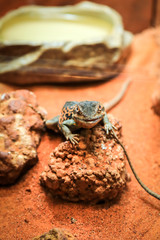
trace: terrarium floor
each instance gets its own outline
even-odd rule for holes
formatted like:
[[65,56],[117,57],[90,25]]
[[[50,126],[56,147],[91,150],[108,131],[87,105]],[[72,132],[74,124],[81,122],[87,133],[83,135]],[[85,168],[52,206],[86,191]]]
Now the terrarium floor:
[[[12,186],[0,188],[0,240],[28,240],[35,236],[39,235],[55,227],[63,228],[67,229],[80,240],[156,240],[160,239],[160,202],[147,194],[138,184],[127,164],[127,170],[131,175],[131,182],[129,182],[123,192],[116,200],[96,205],[80,203],[73,203],[55,199],[40,186],[39,181],[39,176],[47,164],[51,152],[64,138],[60,135],[54,133],[51,137],[45,134],[38,149],[39,162],[23,176]],[[155,31],[148,30],[135,37],[132,46],[132,52],[125,69],[119,76],[109,81],[71,86],[73,85],[45,85],[27,86],[26,88],[34,92],[40,105],[44,107],[48,112],[48,118],[51,118],[59,113],[66,100],[96,100],[102,103],[109,100],[114,97],[127,77],[131,77],[133,80],[123,100],[110,112],[122,122],[123,128],[123,140],[127,147],[129,155],[138,174],[144,183],[152,190],[160,194],[160,118],[154,114],[151,108],[151,97],[155,87],[156,81],[156,73],[157,69],[155,53],[158,51],[155,39]],[[22,88],[22,87],[0,84],[0,93]],[[77,219],[75,223],[71,223],[71,218]]]

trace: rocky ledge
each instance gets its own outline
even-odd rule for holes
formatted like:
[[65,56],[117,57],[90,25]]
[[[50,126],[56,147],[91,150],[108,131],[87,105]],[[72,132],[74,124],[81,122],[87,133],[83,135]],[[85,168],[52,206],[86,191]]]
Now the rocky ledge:
[[[40,181],[42,185],[51,191],[53,195],[71,201],[92,201],[97,202],[102,200],[115,198],[119,192],[126,186],[127,176],[125,165],[125,156],[121,147],[112,136],[107,136],[102,125],[98,125],[91,129],[82,129],[79,133],[79,137],[80,139],[79,144],[74,146],[68,141],[62,143],[51,152],[49,163],[45,170],[40,177]],[[110,122],[117,128],[116,133],[120,138],[121,135],[121,124],[113,116],[109,115]]]

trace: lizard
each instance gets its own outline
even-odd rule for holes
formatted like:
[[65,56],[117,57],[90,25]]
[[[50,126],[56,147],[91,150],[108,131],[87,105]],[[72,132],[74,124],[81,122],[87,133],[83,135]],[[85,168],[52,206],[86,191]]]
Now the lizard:
[[127,81],[123,84],[122,88],[115,98],[114,98],[110,101],[103,104],[97,101],[83,101],[79,102],[75,101],[67,101],[64,105],[62,109],[61,114],[49,120],[45,121],[45,123],[46,127],[55,131],[57,131],[57,127],[63,134],[68,141],[69,139],[72,144],[78,144],[78,134],[74,134],[73,132],[81,128],[88,128],[86,129],[92,128],[100,122],[102,121],[107,135],[115,128],[109,121],[108,117],[106,112],[108,111],[116,105],[121,100],[125,93],[129,84],[130,84],[131,80],[132,79],[127,79]]
[[132,79],[128,79],[123,85],[119,93],[110,101],[103,104],[97,101],[84,101],[80,102],[74,101],[69,101],[65,103],[62,109],[61,114],[49,120],[46,120],[41,116],[43,119],[47,128],[57,131],[58,129],[62,132],[66,139],[70,141],[73,145],[78,144],[78,134],[74,134],[73,132],[81,128],[85,128],[87,129],[92,128],[102,121],[105,131],[107,135],[112,134],[115,139],[121,146],[125,154],[130,167],[136,179],[143,189],[152,196],[160,200],[160,195],[154,192],[147,187],[140,179],[135,171],[127,152],[124,146],[117,136],[114,130],[116,128],[110,123],[106,112],[108,111],[121,101]]

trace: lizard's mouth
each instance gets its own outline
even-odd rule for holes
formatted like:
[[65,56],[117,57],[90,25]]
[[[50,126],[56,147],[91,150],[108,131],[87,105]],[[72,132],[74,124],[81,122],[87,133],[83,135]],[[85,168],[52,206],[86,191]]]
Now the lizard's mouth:
[[89,119],[88,119],[76,117],[75,120],[79,126],[79,127],[86,128],[91,128],[95,126],[97,124],[102,120],[102,117],[100,116],[95,118]]
[[92,118],[93,119],[88,119],[76,117],[76,120],[84,122],[86,122],[90,123],[91,121],[91,123],[99,121],[101,119],[102,119],[101,115],[100,117]]
[[85,119],[82,121],[87,122],[96,122],[100,120],[102,118],[98,117],[100,118],[89,119]]

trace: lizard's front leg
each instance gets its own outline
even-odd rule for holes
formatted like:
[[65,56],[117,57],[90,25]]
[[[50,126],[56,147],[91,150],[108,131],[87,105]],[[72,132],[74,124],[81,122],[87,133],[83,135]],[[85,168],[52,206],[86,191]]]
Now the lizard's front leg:
[[60,131],[59,130],[58,127],[59,115],[49,120],[45,121],[45,123],[46,127],[55,131],[56,132]]
[[114,133],[113,127],[116,131],[116,127],[113,126],[110,122],[106,113],[105,114],[103,118],[103,122],[105,130],[107,134],[108,135],[110,131],[113,131]]
[[76,128],[76,124],[74,120],[72,119],[70,120],[66,120],[63,122],[61,123],[63,124],[59,124],[59,127],[62,132],[67,140],[70,140],[72,144],[78,144],[79,138],[78,139],[78,134],[73,134],[70,129],[71,128]]

